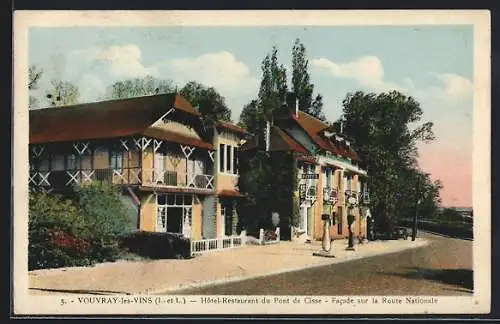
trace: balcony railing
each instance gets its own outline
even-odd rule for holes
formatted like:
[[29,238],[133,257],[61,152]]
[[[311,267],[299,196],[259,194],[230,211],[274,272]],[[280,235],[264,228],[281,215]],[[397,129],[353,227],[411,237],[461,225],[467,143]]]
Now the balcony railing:
[[214,176],[205,174],[183,173],[165,170],[145,169],[138,167],[132,168],[120,168],[68,170],[54,171],[31,171],[29,180],[30,186],[47,187],[52,188],[79,185],[92,181],[102,181],[110,184],[125,185],[151,185],[164,187],[194,188],[199,189],[214,190]]

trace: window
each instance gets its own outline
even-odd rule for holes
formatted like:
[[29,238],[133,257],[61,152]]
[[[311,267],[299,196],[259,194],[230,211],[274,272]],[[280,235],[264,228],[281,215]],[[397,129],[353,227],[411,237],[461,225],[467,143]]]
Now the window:
[[238,152],[237,147],[230,145],[224,144],[220,144],[219,149],[219,172],[223,173],[236,174],[238,173]]
[[225,144],[220,144],[219,151],[219,170],[220,172],[224,172],[226,171],[225,164]]
[[110,165],[112,169],[119,170],[123,168],[123,153],[121,152],[110,152]]
[[78,159],[76,155],[75,154],[71,154],[66,157],[66,169],[69,170],[74,170],[78,169]]
[[233,162],[234,168],[234,172],[232,173],[238,174],[239,172],[238,173],[239,165],[238,167],[239,162],[238,157],[238,147],[234,147]]
[[325,170],[326,176],[326,187],[330,187],[331,185],[332,170],[328,168]]
[[227,167],[227,172],[230,173],[234,173],[233,170],[233,147],[228,145],[226,146],[227,150],[227,161],[226,159]]

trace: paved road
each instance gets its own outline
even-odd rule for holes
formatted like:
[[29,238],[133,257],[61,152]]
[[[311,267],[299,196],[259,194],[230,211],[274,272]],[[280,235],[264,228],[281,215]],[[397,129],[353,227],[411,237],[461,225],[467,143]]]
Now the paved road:
[[421,234],[432,242],[428,246],[417,249],[322,267],[249,280],[240,282],[181,291],[174,294],[211,294],[234,295],[468,295],[472,293],[472,241],[440,237],[429,234]]

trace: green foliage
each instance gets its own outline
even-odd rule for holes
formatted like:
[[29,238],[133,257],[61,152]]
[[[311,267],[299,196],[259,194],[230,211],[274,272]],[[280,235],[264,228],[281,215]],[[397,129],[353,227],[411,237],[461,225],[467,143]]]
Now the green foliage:
[[193,106],[198,107],[198,110],[202,115],[205,120],[214,122],[218,120],[231,121],[231,111],[228,107],[223,96],[213,87],[207,87],[195,81],[190,81],[180,90],[180,94],[188,100]]
[[94,230],[92,234],[98,237],[110,237],[132,230],[130,220],[127,215],[127,211],[120,198],[120,193],[118,188],[103,182],[91,182],[91,183],[75,188],[77,204],[81,213]]
[[127,216],[121,201],[119,192],[114,188],[108,185],[99,183],[92,183],[83,187],[76,188],[73,199],[69,199],[62,196],[37,192],[30,192],[29,217],[29,269],[50,268],[56,267],[89,265],[98,262],[115,260],[123,252],[119,249],[117,235],[131,230],[130,221]]
[[259,129],[259,121],[258,100],[252,100],[251,102],[244,106],[243,110],[242,110],[238,124],[241,127],[245,128],[249,132],[253,134],[257,133]]
[[[67,265],[86,265],[90,264],[88,256],[89,253],[86,247],[76,243],[86,242],[85,238],[89,236],[91,229],[72,202],[58,195],[48,195],[45,193],[31,192],[29,202],[29,228],[28,266],[30,270],[34,269],[43,268],[59,267]],[[68,236],[72,238],[69,241]]]
[[280,226],[283,230],[283,234],[287,232],[285,229],[298,220],[298,201],[296,200],[295,191],[297,186],[296,161],[291,152],[273,152],[269,154],[263,152],[259,152],[252,157],[242,158],[240,164],[240,169],[239,188],[248,195],[251,206],[239,213],[241,223],[246,225],[249,232],[257,230],[260,228],[272,228],[271,215],[272,212],[278,212],[280,216]]
[[50,106],[61,106],[77,104],[79,99],[80,93],[78,87],[72,83],[67,81],[55,80],[51,81],[52,88],[47,93],[46,97]]
[[343,103],[343,130],[346,135],[354,139],[357,150],[367,168],[369,176],[368,185],[371,192],[371,206],[377,225],[390,230],[398,216],[414,215],[417,203],[420,199],[419,210],[429,214],[435,210],[439,201],[440,181],[432,182],[429,176],[418,170],[417,161],[418,154],[417,143],[433,141],[432,122],[421,123],[423,112],[418,102],[414,99],[396,91],[378,94],[359,92],[348,94]]
[[438,215],[437,217],[440,221],[448,223],[454,223],[458,222],[461,223],[463,222],[463,218],[461,214],[459,212],[452,208],[444,208]]
[[319,119],[324,120],[326,119],[322,110],[323,103],[322,102],[322,96],[318,94],[314,100],[313,99],[314,86],[310,81],[309,68],[308,66],[309,62],[307,58],[305,47],[297,37],[292,50],[292,91],[298,99],[299,110],[309,114]]
[[171,93],[176,91],[176,87],[171,80],[163,80],[149,75],[144,77],[140,77],[114,82],[107,90],[105,97],[107,99],[122,99],[149,95]]

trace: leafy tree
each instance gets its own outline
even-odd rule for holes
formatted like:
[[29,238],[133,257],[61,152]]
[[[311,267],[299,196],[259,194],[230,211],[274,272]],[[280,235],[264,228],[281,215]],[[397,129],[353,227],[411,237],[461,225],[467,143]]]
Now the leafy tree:
[[[432,122],[421,123],[423,112],[418,102],[412,98],[395,91],[377,94],[358,92],[348,94],[343,103],[343,116],[342,120],[344,133],[355,140],[357,150],[367,167],[367,171],[370,175],[368,184],[372,193],[371,198],[372,209],[378,226],[391,230],[395,219],[395,215],[403,213],[401,202],[415,201],[416,194],[421,195],[430,188],[429,178],[416,171],[418,154],[417,145],[420,141],[425,143],[433,140]],[[426,185],[415,186],[418,182]],[[439,190],[433,186],[433,190]]]
[[51,81],[52,88],[48,92],[46,96],[49,102],[49,105],[54,106],[61,106],[70,105],[78,103],[78,101],[80,94],[77,86],[70,82],[66,81],[56,80]]
[[239,124],[247,128],[248,131],[252,133],[262,135],[267,120],[270,120],[275,112],[280,109],[286,98],[288,91],[286,79],[286,70],[284,66],[278,62],[277,56],[278,52],[276,47],[273,47],[271,53],[266,55],[261,64],[262,76],[257,98],[249,103],[244,107],[240,116]]
[[309,62],[306,55],[306,51],[305,47],[297,37],[292,50],[292,92],[294,92],[298,101],[299,110],[311,115],[322,120],[326,119],[322,110],[323,103],[322,102],[322,96],[318,94],[313,100],[314,85],[310,81],[309,68],[308,66]]
[[[43,75],[43,70],[36,67],[36,65],[32,65],[29,67],[28,82],[28,89],[31,93],[34,90],[38,90],[39,88],[39,82],[40,80]],[[35,108],[39,106],[39,101],[34,95],[30,94],[29,97],[29,108]]]
[[244,128],[249,132],[252,133],[256,133],[258,130],[258,115],[259,113],[258,108],[258,104],[257,100],[252,100],[251,102],[244,106],[244,107],[240,116],[240,121],[239,119],[238,125]]
[[106,99],[122,99],[149,95],[169,93],[176,91],[176,87],[171,80],[165,80],[156,78],[149,75],[148,76],[129,79],[113,83],[107,90],[105,96]]
[[231,111],[228,107],[223,96],[213,87],[207,87],[195,81],[190,81],[178,92],[189,101],[193,106],[197,107],[198,111],[202,114],[203,118],[210,121],[224,120],[225,121],[231,121]]

